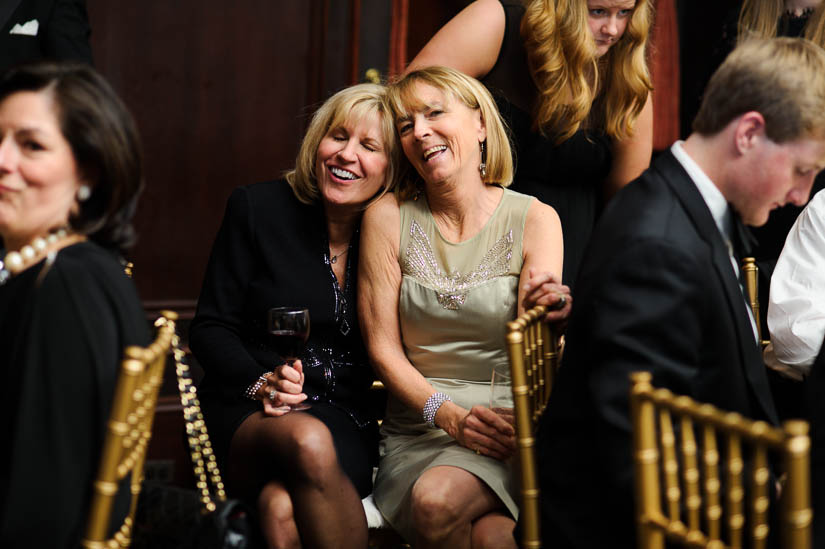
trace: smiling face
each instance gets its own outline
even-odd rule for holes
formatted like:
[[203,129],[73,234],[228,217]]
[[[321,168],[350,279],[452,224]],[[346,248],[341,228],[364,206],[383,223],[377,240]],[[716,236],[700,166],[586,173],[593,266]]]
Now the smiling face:
[[361,208],[385,185],[385,173],[388,163],[388,158],[381,131],[380,116],[377,112],[372,112],[354,120],[345,120],[343,124],[331,128],[320,141],[316,155],[315,173],[319,192],[325,205]]
[[789,203],[801,206],[807,203],[815,176],[825,167],[825,140],[805,138],[778,144],[763,136],[749,154],[751,155],[743,169],[737,171],[738,185],[729,187],[730,192],[726,197],[740,215],[744,223],[753,226],[762,226],[768,219],[770,211]]
[[80,183],[74,158],[69,144],[62,134],[56,114],[56,108],[50,93],[46,91],[32,92],[13,93],[0,103],[0,233],[8,250],[16,249],[53,229],[67,224],[70,212],[76,205],[76,193]]
[[603,56],[624,34],[637,0],[587,0],[588,16],[588,23],[596,45],[596,52],[598,57]]
[[438,183],[463,177],[474,177],[480,179],[478,168],[481,158],[479,144],[486,139],[486,131],[481,119],[480,111],[469,108],[461,101],[428,84],[417,82],[413,94],[416,105],[409,109],[409,113],[397,120],[396,125],[404,153],[426,183]]

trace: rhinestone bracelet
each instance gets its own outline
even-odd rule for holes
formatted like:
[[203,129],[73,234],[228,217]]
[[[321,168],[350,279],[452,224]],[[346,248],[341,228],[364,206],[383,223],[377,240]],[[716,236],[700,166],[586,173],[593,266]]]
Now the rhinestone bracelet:
[[258,377],[256,381],[247,388],[245,392],[245,396],[249,399],[253,400],[257,400],[256,396],[258,391],[268,380],[266,376],[272,374],[272,372],[268,372]]
[[427,400],[423,408],[422,415],[425,422],[430,427],[435,428],[435,417],[442,404],[447,401],[451,401],[451,398],[447,394],[440,392],[435,392]]

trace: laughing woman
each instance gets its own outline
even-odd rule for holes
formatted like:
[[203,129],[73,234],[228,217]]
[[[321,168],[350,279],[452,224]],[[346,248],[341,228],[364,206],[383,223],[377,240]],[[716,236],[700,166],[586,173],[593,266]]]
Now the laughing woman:
[[374,494],[377,505],[392,526],[417,547],[516,547],[512,533],[517,512],[508,460],[515,448],[512,423],[489,408],[492,367],[506,363],[504,323],[534,304],[568,304],[549,319],[562,318],[570,312],[567,288],[551,283],[562,269],[562,241],[560,223],[553,209],[534,199],[506,189],[513,175],[509,143],[492,98],[480,82],[449,68],[432,67],[411,73],[389,89],[397,129],[409,168],[399,196],[386,195],[365,213],[362,245],[359,308],[367,344],[375,369],[391,393],[382,430],[381,458]]
[[[201,403],[221,461],[227,467],[229,490],[256,503],[268,547],[366,547],[367,525],[360,499],[370,493],[377,445],[377,426],[365,399],[373,377],[360,334],[355,294],[358,267],[360,218],[368,204],[392,187],[396,150],[393,123],[385,105],[384,87],[365,83],[338,92],[319,109],[311,121],[293,170],[286,175],[286,180],[241,187],[230,196],[222,226],[215,242],[191,332],[191,348],[207,373],[201,388]],[[309,308],[311,323],[309,340],[293,369],[270,346],[266,328],[267,309],[278,306]],[[286,406],[306,400],[312,405],[305,411],[289,411]]]

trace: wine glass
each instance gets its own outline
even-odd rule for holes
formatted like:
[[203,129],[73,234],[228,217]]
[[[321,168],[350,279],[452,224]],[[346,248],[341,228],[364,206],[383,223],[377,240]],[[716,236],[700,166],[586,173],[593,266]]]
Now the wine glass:
[[490,409],[498,414],[511,423],[513,423],[514,417],[512,387],[510,369],[508,364],[498,364],[493,367],[491,382]]
[[[309,335],[310,325],[309,310],[304,308],[284,307],[276,307],[269,310],[267,324],[271,345],[286,363],[291,367],[302,351]],[[301,410],[308,409],[310,405],[303,403],[289,405],[290,410]]]

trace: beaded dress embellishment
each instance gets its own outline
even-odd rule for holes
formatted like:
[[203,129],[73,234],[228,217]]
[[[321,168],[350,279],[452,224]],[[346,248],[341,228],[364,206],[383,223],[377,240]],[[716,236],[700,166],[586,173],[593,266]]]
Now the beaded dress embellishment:
[[496,242],[484,256],[478,266],[469,273],[464,275],[457,271],[446,275],[440,267],[429,239],[419,224],[413,219],[410,226],[410,238],[401,267],[402,272],[416,279],[419,283],[436,291],[438,303],[446,310],[459,310],[464,303],[469,290],[493,279],[508,274],[510,267],[513,245],[513,234],[511,229]]

